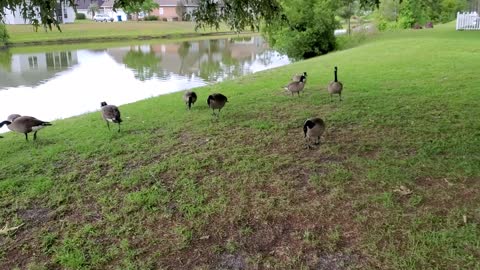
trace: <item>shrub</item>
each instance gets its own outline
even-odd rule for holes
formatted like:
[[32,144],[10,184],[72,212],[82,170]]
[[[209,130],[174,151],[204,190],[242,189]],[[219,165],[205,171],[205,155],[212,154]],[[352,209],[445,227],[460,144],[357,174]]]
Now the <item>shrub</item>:
[[144,19],[146,21],[156,21],[158,20],[158,16],[154,15],[147,15],[149,16],[145,16]]
[[83,13],[76,13],[76,17],[74,17],[78,20],[84,20],[86,19],[86,15]]
[[336,42],[335,40],[334,31],[338,24],[335,20],[334,14],[331,8],[329,1],[317,1],[312,7],[309,0],[297,0],[292,2],[288,1],[282,2],[286,20],[279,18],[277,23],[272,23],[262,29],[268,38],[269,43],[276,49],[294,59],[303,59],[325,54],[335,49]]
[[336,47],[338,50],[342,50],[352,48],[359,45],[360,44],[366,40],[367,36],[367,32],[362,30],[363,31],[354,32],[350,35],[344,35],[337,37],[336,42]]
[[10,36],[9,35],[7,31],[6,26],[5,24],[0,23],[0,45],[1,43],[6,44],[8,41]]

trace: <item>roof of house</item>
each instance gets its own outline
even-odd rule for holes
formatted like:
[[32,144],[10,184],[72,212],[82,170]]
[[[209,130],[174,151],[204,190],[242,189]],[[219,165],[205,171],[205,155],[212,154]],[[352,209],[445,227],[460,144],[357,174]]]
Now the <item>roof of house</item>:
[[160,7],[173,6],[177,6],[177,0],[154,0]]
[[77,5],[77,9],[88,9],[89,5],[92,3],[97,3],[99,7],[104,3],[104,0],[76,0],[75,3]]
[[184,6],[198,6],[199,4],[199,0],[181,0],[181,2],[182,2]]
[[105,0],[103,4],[102,3],[101,7],[113,7],[115,0]]

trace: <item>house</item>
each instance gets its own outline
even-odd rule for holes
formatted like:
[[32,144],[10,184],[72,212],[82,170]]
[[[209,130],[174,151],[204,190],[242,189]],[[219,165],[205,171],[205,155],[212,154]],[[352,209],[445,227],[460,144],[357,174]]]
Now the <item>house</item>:
[[159,17],[160,20],[165,19],[169,21],[177,20],[181,20],[181,15],[177,15],[177,0],[153,0],[160,6],[151,12],[150,11],[150,15],[154,15]]
[[[55,12],[56,17],[58,22],[63,23],[73,23],[75,20],[75,12],[73,8],[69,4],[64,1],[57,1]],[[14,11],[7,9],[5,14],[4,21],[5,24],[30,24],[32,20],[25,20],[22,16],[20,12],[21,7],[19,7]],[[41,19],[38,16],[37,19]]]
[[97,4],[99,8],[102,6],[105,0],[76,0],[76,3],[77,13],[82,13],[86,15],[86,19],[87,18],[91,19],[94,15],[93,13],[92,15],[88,9],[91,4]]
[[118,8],[114,12],[113,7],[115,0],[105,0],[101,6],[100,7],[99,13],[102,14],[106,14],[113,18],[115,22],[116,21],[127,21],[127,15],[122,9]]

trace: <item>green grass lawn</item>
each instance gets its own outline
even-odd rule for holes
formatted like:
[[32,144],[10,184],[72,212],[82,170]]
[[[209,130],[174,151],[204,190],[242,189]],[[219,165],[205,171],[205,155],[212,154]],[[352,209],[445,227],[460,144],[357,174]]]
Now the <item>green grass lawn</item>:
[[[479,35],[472,31],[456,32],[452,23],[433,29],[382,34],[358,47],[195,90],[200,98],[191,111],[186,110],[179,93],[149,99],[120,107],[124,121],[122,133],[108,131],[98,112],[53,122],[53,126],[40,131],[36,142],[25,142],[23,134],[6,133],[0,143],[0,227],[24,225],[0,237],[0,269],[150,269],[421,269],[480,269],[480,123],[478,63],[480,59]],[[322,145],[314,150],[304,149],[302,127],[306,117],[321,116],[328,125]],[[294,74],[305,71],[309,74],[306,90],[300,97],[285,94],[282,88]],[[218,121],[213,121],[205,100],[212,92],[221,92],[230,98]],[[344,84],[344,102],[331,102],[325,88],[332,79],[334,65],[339,66],[339,78]]]
[[[195,33],[195,26],[193,22],[174,22],[152,21],[133,21],[106,23],[87,21],[79,21],[72,24],[64,24],[60,25],[62,31],[61,32],[56,29],[46,31],[42,28],[39,28],[37,33],[31,25],[7,25],[7,30],[10,36],[10,41],[11,45],[26,45],[34,43],[73,42],[81,42],[102,41],[129,39],[137,39],[156,38],[168,36],[179,36],[189,34],[205,34],[217,32],[215,29],[200,29]],[[229,31],[228,27],[223,26],[217,31],[224,32]]]

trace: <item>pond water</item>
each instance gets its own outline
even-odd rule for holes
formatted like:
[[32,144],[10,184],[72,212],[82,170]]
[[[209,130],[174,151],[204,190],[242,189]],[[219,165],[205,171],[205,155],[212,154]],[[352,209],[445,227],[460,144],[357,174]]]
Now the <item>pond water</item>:
[[[34,116],[45,121],[68,117],[98,110],[101,100],[113,104],[120,105],[151,97],[210,84],[290,63],[288,58],[269,48],[263,38],[259,36],[229,38],[140,45],[132,45],[95,50],[78,50],[17,54],[13,54],[7,51],[0,52],[0,121],[6,119],[8,115],[15,113]],[[8,131],[4,126],[0,132]]]

